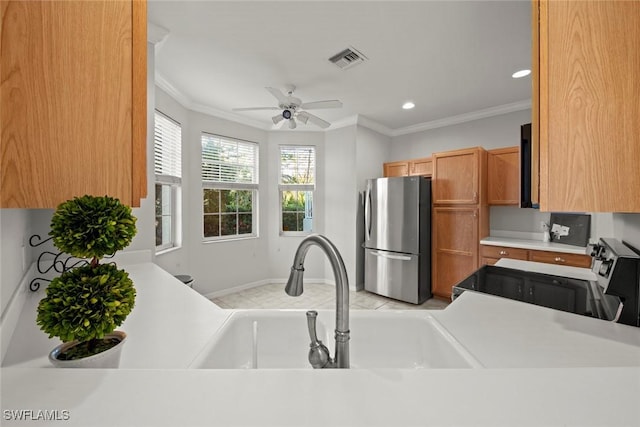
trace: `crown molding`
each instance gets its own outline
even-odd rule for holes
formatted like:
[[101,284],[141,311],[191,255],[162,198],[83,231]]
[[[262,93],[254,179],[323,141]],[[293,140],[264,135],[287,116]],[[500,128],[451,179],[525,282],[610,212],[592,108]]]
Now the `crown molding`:
[[394,137],[448,126],[476,120],[500,115],[523,110],[531,108],[531,100],[523,100],[517,102],[484,109],[436,120],[396,129],[393,130],[390,136]]
[[206,114],[219,118],[228,120],[263,130],[271,130],[272,127],[261,122],[237,115],[237,114],[228,112],[204,105],[193,102],[172,84],[157,71],[155,73],[155,84],[157,86],[168,94],[176,101],[185,108],[189,110]]
[[166,38],[169,34],[171,32],[167,29],[148,21],[147,26],[147,41],[159,47],[159,46]]
[[[333,122],[328,129],[314,128],[304,129],[298,128],[295,129],[313,132],[325,132],[355,125],[362,126],[389,137],[395,137],[453,125],[523,110],[531,108],[531,100],[524,100],[488,108],[467,113],[396,129],[390,128],[362,115],[355,115]],[[283,129],[275,125],[268,124],[229,112],[193,102],[156,70],[155,75],[155,82],[158,87],[166,92],[185,108],[197,112],[232,121],[262,130],[275,131],[293,131],[289,128]]]
[[394,130],[388,127],[366,117],[358,114],[358,125],[362,126],[379,133],[386,136],[391,137],[393,136]]
[[351,126],[354,126],[358,124],[358,115],[354,115],[349,117],[348,117],[332,122],[331,126],[323,131],[328,131],[335,130]]

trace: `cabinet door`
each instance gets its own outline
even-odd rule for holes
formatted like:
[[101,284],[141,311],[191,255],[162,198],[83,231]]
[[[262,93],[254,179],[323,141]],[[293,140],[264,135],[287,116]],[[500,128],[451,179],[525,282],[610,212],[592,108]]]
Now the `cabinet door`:
[[388,177],[409,176],[409,162],[405,161],[400,161],[396,162],[389,162],[383,164],[383,177]]
[[90,1],[84,2],[48,1],[3,1],[0,8],[2,48],[0,63],[0,120],[2,127],[0,146],[2,169],[0,208],[54,208],[62,201],[85,194],[108,195],[119,198],[125,204],[139,206],[139,199],[146,194],[146,132],[147,120],[146,97],[146,2],[134,1]]
[[640,47],[640,1],[551,1],[541,0],[534,2],[534,14],[539,12],[539,29],[534,25],[534,45],[538,42],[538,53],[534,52],[533,135],[539,137],[540,185],[540,209],[547,211],[577,211],[640,212],[640,174],[637,169],[640,162],[640,90],[638,51]]
[[434,207],[432,222],[433,261],[432,294],[446,298],[451,298],[452,287],[472,273],[478,268],[478,221],[479,209],[474,207]]
[[414,159],[409,162],[410,175],[428,176],[432,176],[433,168],[432,162],[432,158],[428,157],[430,158]]
[[489,205],[512,205],[519,206],[520,192],[520,153],[518,147],[511,147],[507,148],[487,151],[488,159],[487,171],[488,177],[487,188]]
[[482,202],[486,188],[486,181],[479,171],[485,170],[486,162],[486,151],[479,147],[474,148],[434,154],[433,158],[434,166],[433,183],[433,204],[477,204]]
[[529,260],[539,262],[562,265],[587,268],[591,267],[592,258],[588,255],[572,254],[555,252],[532,250],[529,253]]

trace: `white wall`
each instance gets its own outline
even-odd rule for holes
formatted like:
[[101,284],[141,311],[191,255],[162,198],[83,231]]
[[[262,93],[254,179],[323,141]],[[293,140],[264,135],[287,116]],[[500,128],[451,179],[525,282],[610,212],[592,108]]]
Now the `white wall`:
[[[326,170],[324,184],[326,189],[324,214],[325,224],[325,235],[339,250],[345,263],[350,286],[354,288],[356,275],[354,242],[356,241],[356,215],[358,203],[356,185],[356,139],[357,129],[355,125],[325,132],[325,142]],[[328,265],[325,270],[325,275],[331,280],[335,279],[332,271]]]
[[364,216],[363,193],[366,188],[366,179],[383,177],[383,164],[389,158],[391,138],[364,127],[358,125],[356,139],[356,189],[357,203],[356,207],[357,211],[356,215],[355,240],[353,241],[355,253],[355,270],[356,276],[351,280],[355,280],[355,285],[356,289],[364,289],[364,249],[361,247],[364,242]]
[[531,122],[531,109],[520,111],[459,124],[396,137],[393,138],[390,153],[390,161],[424,157],[430,157],[432,153],[479,146],[489,149],[520,145],[520,125]]
[[614,230],[613,236],[630,244],[640,251],[640,214],[631,214],[617,213],[613,214]]
[[[288,277],[292,266],[295,252],[304,237],[280,236],[280,198],[278,188],[280,160],[280,145],[310,145],[316,147],[316,188],[314,192],[313,214],[313,233],[325,234],[325,219],[324,215],[326,187],[325,182],[326,171],[325,166],[325,136],[323,132],[297,131],[277,131],[269,132],[267,149],[268,165],[268,176],[266,188],[266,193],[268,220],[265,224],[264,233],[268,239],[268,251],[269,269],[267,278],[275,279],[284,283]],[[324,270],[326,263],[326,257],[317,249],[311,248],[305,259],[305,281],[325,280]]]
[[[0,316],[2,316],[11,298],[32,262],[32,251],[28,244],[30,236],[33,234],[31,230],[31,216],[34,210],[18,209],[0,209]],[[25,249],[25,258],[23,261],[23,246]]]
[[267,132],[226,120],[195,112],[189,110],[187,152],[183,159],[187,165],[183,175],[188,181],[188,186],[184,187],[183,196],[185,200],[184,219],[184,242],[189,269],[187,273],[193,276],[196,283],[194,287],[204,295],[232,287],[263,280],[267,277],[269,266],[267,237],[263,230],[259,230],[259,237],[221,242],[203,242],[201,171],[201,132],[205,132],[259,143],[259,194],[258,199],[259,213],[258,224],[266,224],[268,219],[267,210],[261,208],[267,205],[266,190],[268,183],[268,156],[266,156]]
[[[167,94],[154,86],[152,89],[154,97],[153,109],[154,108],[181,124],[182,148],[182,186],[179,199],[180,203],[179,212],[180,222],[184,222],[184,218],[180,216],[187,212],[187,200],[193,186],[199,186],[199,180],[194,180],[189,172],[191,168],[189,152],[189,117],[188,110],[186,109]],[[189,274],[191,265],[186,249],[182,244],[186,241],[185,230],[181,228],[178,232],[179,237],[178,242],[180,246],[177,248],[169,250],[155,256],[155,263],[173,274]],[[149,168],[148,180],[154,182],[155,176],[153,167]],[[153,246],[155,252],[155,240]]]

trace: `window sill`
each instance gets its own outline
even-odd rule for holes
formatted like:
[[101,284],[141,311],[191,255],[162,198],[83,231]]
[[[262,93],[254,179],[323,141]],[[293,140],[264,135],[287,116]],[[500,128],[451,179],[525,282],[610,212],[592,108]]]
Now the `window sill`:
[[229,242],[233,242],[249,240],[257,239],[260,237],[258,236],[246,236],[248,237],[244,237],[224,238],[220,239],[202,240],[203,245],[204,244],[211,244]]
[[178,250],[182,248],[181,246],[174,246],[174,247],[163,249],[156,251],[155,254],[157,256],[161,256]]
[[315,233],[312,231],[308,232],[280,232],[279,236],[282,237],[306,237]]

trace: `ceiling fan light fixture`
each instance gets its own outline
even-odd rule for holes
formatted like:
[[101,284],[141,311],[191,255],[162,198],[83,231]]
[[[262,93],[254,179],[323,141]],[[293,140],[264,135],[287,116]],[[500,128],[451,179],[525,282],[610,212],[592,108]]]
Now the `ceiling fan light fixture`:
[[298,126],[297,125],[295,121],[295,119],[291,118],[290,120],[289,118],[289,127],[290,129],[294,129]]

